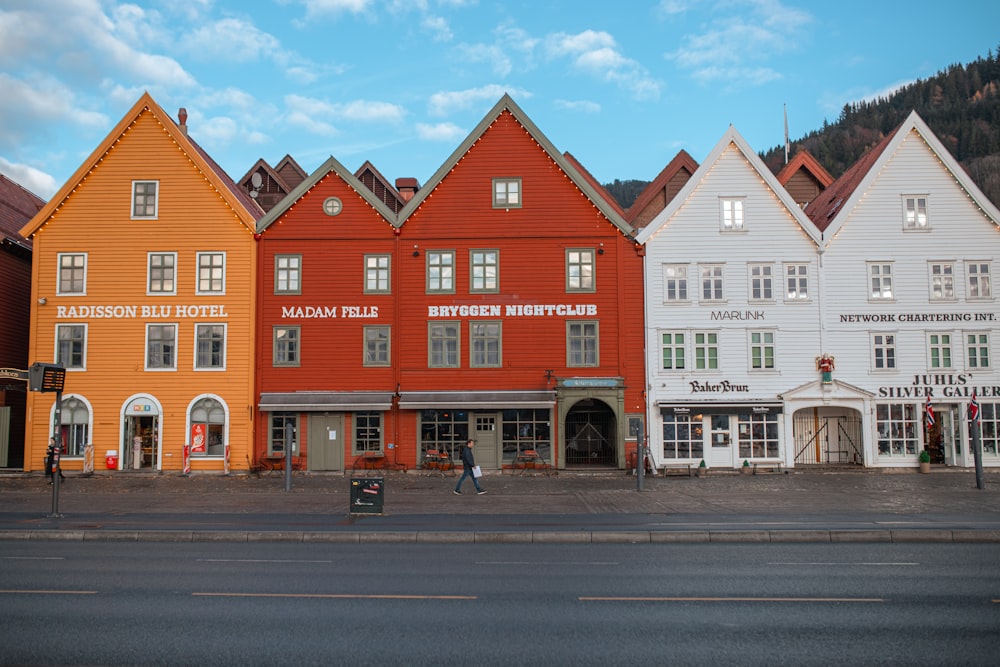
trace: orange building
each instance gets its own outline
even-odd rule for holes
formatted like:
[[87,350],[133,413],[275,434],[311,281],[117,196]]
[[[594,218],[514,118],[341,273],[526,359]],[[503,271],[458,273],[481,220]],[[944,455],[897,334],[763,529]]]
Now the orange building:
[[53,198],[20,232],[34,243],[29,361],[61,363],[67,370],[61,408],[57,413],[54,393],[28,393],[25,470],[42,470],[48,441],[59,419],[65,470],[87,470],[92,465],[128,470],[225,471],[232,465],[245,470],[252,454],[256,286],[255,223],[264,213],[187,134],[185,110],[175,122],[145,93]]

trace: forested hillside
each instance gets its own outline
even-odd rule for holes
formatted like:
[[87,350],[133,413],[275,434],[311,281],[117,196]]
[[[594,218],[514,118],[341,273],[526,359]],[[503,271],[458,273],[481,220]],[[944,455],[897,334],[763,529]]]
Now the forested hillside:
[[[824,122],[822,127],[791,143],[790,156],[800,149],[807,149],[834,177],[838,177],[872,146],[899,125],[913,109],[918,113],[976,183],[993,202],[1000,204],[1000,54],[990,53],[965,65],[954,64],[927,80],[919,80],[900,89],[885,98],[845,105],[835,123]],[[629,206],[637,195],[636,181],[616,181],[605,186],[623,207]],[[761,153],[762,159],[773,172],[779,171],[784,163],[784,146],[780,145]]]

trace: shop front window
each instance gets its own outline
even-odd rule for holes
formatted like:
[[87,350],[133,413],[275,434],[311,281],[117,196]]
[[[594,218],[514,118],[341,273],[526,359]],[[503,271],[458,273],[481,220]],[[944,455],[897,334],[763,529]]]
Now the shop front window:
[[61,432],[63,451],[63,455],[72,457],[79,456],[84,456],[85,447],[89,441],[89,430],[90,414],[88,406],[82,401],[75,397],[63,398],[61,406]]
[[420,425],[422,454],[430,450],[443,451],[455,461],[460,454],[461,448],[469,437],[469,417],[467,411],[459,410],[423,410],[421,414]]
[[876,407],[876,422],[878,433],[878,450],[879,456],[891,457],[896,456],[915,456],[917,451],[917,436],[919,429],[919,420],[915,404],[897,404],[879,403]]
[[703,459],[703,415],[671,414],[663,416],[663,455],[665,459]]
[[547,462],[551,463],[551,444],[550,409],[511,409],[503,411],[502,416],[503,459],[505,463],[512,463],[518,453],[528,450],[534,450],[540,458]]
[[272,412],[270,418],[268,445],[268,456],[273,457],[279,457],[284,456],[286,441],[286,425],[292,425],[292,439],[294,443],[298,426],[298,414],[293,412]]
[[1000,455],[1000,404],[985,402],[980,404],[980,423],[981,445],[983,454],[987,456],[996,456]]
[[779,438],[778,415],[770,413],[761,414],[751,413],[739,413],[738,418],[738,433],[739,453],[740,459],[775,458],[779,457]]
[[[191,457],[223,456],[225,452],[226,430],[226,415],[224,407],[221,402],[211,397],[207,397],[199,400],[191,407],[190,420],[192,430]],[[202,442],[198,442],[198,435],[203,437]]]

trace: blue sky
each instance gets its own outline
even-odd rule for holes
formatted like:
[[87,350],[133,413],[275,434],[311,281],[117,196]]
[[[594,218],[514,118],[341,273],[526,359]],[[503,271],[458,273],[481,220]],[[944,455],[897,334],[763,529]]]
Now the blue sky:
[[45,199],[53,195],[146,90],[171,115],[186,107],[190,134],[237,180],[261,157],[273,165],[288,153],[309,173],[332,155],[353,171],[368,159],[388,178],[415,177],[423,184],[506,91],[561,152],[571,152],[600,180],[652,179],[681,148],[700,162],[732,123],[757,152],[783,143],[783,109],[786,105],[792,140],[837,119],[843,104],[888,93],[902,85],[987,54],[1000,44],[1000,3],[964,0],[948,2],[757,0],[635,0],[630,2],[437,0],[180,0],[128,3],[105,0],[0,0],[0,171]]

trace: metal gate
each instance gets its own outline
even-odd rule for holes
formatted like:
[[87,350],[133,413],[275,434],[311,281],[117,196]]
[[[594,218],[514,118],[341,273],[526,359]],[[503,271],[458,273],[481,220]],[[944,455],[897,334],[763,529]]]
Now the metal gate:
[[566,448],[565,461],[567,465],[615,466],[617,446],[613,436],[616,432],[614,412],[600,401],[587,399],[574,406],[566,415]]
[[834,414],[818,415],[809,409],[796,412],[793,422],[795,445],[795,464],[854,464],[863,465],[862,419],[856,414]]

